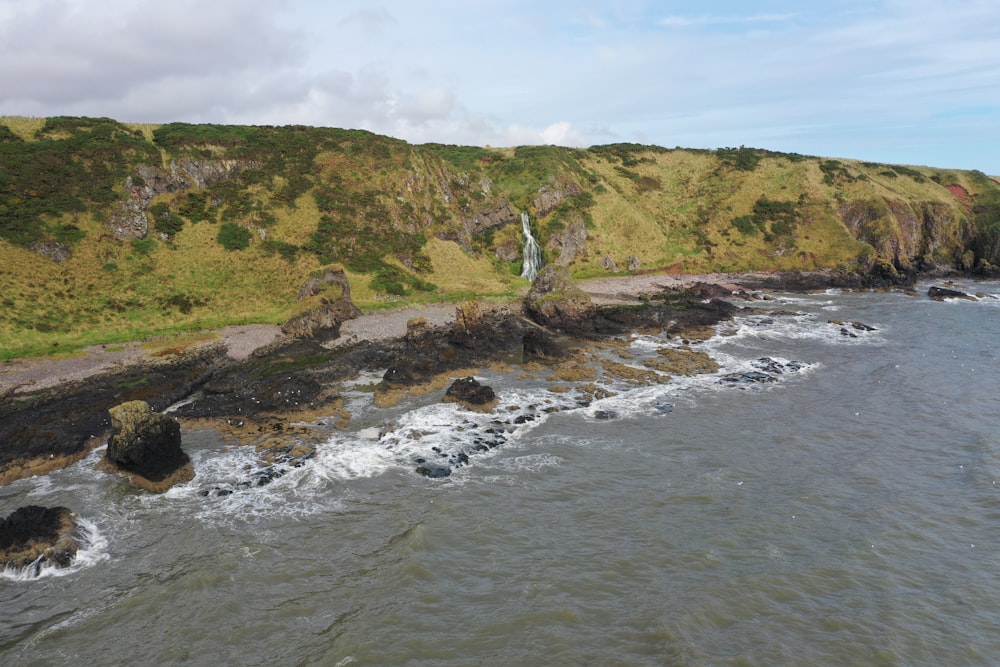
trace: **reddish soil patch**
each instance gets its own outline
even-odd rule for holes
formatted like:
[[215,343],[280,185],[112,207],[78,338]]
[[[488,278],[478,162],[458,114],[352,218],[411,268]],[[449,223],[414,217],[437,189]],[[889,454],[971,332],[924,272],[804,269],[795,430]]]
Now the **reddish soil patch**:
[[958,184],[951,184],[945,186],[948,191],[968,210],[971,210],[974,198],[964,187]]
[[945,185],[946,189],[954,196],[964,202],[971,201],[970,193],[962,186],[958,184]]

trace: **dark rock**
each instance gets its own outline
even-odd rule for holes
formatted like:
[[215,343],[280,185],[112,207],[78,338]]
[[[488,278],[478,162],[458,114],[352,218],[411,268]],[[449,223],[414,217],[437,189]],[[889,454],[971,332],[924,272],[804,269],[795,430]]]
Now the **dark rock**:
[[132,401],[110,408],[112,431],[104,461],[111,470],[128,474],[137,486],[161,493],[174,484],[189,481],[195,476],[189,457],[181,448],[180,425],[174,418],[152,411],[145,401]]
[[529,327],[525,329],[522,341],[523,350],[524,354],[529,356],[548,359],[553,359],[562,356],[563,352],[563,346],[557,339],[557,338],[546,331],[535,327]]
[[450,467],[446,466],[430,464],[423,464],[416,467],[416,472],[421,475],[431,478],[442,478],[450,476],[452,471]]
[[578,287],[573,281],[567,268],[550,265],[542,269],[532,286],[526,298],[525,305],[527,313],[537,322],[547,327],[564,330],[572,330],[579,329],[582,321],[586,321],[594,316],[596,309],[589,295]]
[[735,373],[722,377],[718,383],[732,385],[736,386],[741,385],[749,385],[759,383],[772,383],[777,381],[775,377],[759,371],[747,371],[749,372]]
[[37,576],[43,563],[49,562],[61,567],[69,566],[81,545],[76,533],[77,527],[73,513],[65,507],[48,508],[30,505],[18,509],[0,522],[0,568],[11,567],[20,569],[31,566]]
[[959,290],[937,286],[931,286],[928,290],[927,296],[932,299],[940,301],[950,298],[956,298],[970,300],[975,300],[975,297]]
[[859,321],[854,321],[851,325],[854,329],[862,331],[870,332],[876,330],[875,328],[863,323]]
[[472,377],[466,377],[455,380],[447,390],[443,399],[446,402],[456,402],[473,409],[491,408],[495,406],[497,399],[495,392],[491,387],[482,384]]
[[27,394],[18,394],[0,401],[0,483],[62,467],[80,459],[93,447],[104,443],[111,426],[107,406],[135,399],[145,400],[156,410],[161,410],[189,395],[204,384],[218,364],[228,362],[224,346],[208,346],[197,351],[156,363],[142,364]]
[[594,418],[598,420],[607,421],[616,419],[620,416],[617,412],[610,410],[598,410],[594,412]]

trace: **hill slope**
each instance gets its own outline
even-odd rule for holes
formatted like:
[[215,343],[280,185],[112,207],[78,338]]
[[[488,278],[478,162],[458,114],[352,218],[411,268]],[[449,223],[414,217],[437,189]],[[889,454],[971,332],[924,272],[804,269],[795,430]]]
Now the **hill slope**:
[[934,264],[987,271],[1000,263],[1000,184],[981,173],[833,160],[745,148],[704,151],[621,144],[580,149],[549,147],[487,148],[411,144],[361,131],[305,127],[252,127],[179,124],[140,126],[93,118],[0,119],[0,330],[0,357],[12,357],[238,322],[279,322],[315,304],[322,296],[298,301],[299,288],[311,274],[331,264],[346,267],[355,301],[365,309],[401,303],[513,294],[527,285],[519,276],[522,244],[521,213],[526,211],[548,261],[569,265],[578,278],[637,270],[720,271],[835,268],[858,271],[891,281]]

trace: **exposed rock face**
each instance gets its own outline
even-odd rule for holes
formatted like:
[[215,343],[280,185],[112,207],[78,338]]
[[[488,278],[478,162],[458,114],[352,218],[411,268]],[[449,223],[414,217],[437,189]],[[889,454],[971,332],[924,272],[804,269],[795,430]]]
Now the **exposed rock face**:
[[300,288],[297,298],[301,300],[327,292],[335,291],[335,299],[344,296],[350,298],[351,294],[350,284],[343,269],[327,268],[310,277]]
[[114,236],[121,240],[145,238],[149,230],[149,225],[146,210],[153,198],[160,194],[183,191],[193,187],[204,188],[217,182],[238,177],[246,169],[260,168],[261,164],[255,161],[230,159],[204,160],[183,157],[176,163],[171,163],[169,171],[157,166],[141,164],[136,166],[136,174],[143,180],[140,185],[130,177],[126,179],[125,188],[126,195],[116,206],[110,217],[107,226]]
[[63,567],[68,566],[76,554],[80,545],[76,533],[77,528],[73,513],[65,507],[48,508],[30,505],[18,509],[0,522],[0,567],[24,568],[32,565],[36,575],[43,564],[48,562]]
[[70,258],[71,254],[70,248],[60,243],[53,241],[38,241],[31,245],[31,250],[46,258],[58,263],[64,262]]
[[615,273],[619,271],[618,265],[610,255],[606,255],[602,260],[602,265],[607,271]]
[[582,189],[578,184],[571,182],[567,182],[554,186],[543,186],[539,189],[536,197],[532,201],[532,205],[536,216],[541,217],[546,215],[557,208],[567,197],[582,193]]
[[544,326],[562,330],[571,330],[578,329],[581,321],[594,317],[596,309],[589,295],[578,287],[573,281],[567,268],[549,265],[542,270],[533,284],[526,298],[525,305],[527,313],[536,321]]
[[579,256],[583,255],[586,251],[587,230],[585,225],[582,221],[578,220],[573,222],[564,229],[552,236],[546,246],[548,250],[556,256],[555,265],[568,266]]
[[288,320],[282,327],[283,333],[301,339],[315,339],[323,341],[336,339],[339,335],[340,327],[344,321],[358,317],[361,313],[351,299],[351,289],[346,275],[342,269],[326,269],[321,273],[312,277],[299,289],[299,300],[320,294],[324,294],[320,305]]
[[110,409],[112,431],[104,461],[106,467],[111,471],[130,475],[134,484],[151,491],[162,492],[174,484],[189,481],[194,478],[194,471],[190,459],[181,448],[180,426],[174,418],[152,411],[146,401],[125,402]]
[[875,248],[875,257],[868,263],[881,281],[889,277],[888,266],[903,275],[940,262],[955,265],[960,263],[963,250],[972,239],[963,237],[963,227],[959,222],[957,208],[938,202],[917,203],[888,199],[875,198],[848,202],[839,207],[838,214],[855,238]]
[[490,229],[495,229],[513,223],[520,224],[520,216],[513,208],[509,201],[504,200],[492,208],[477,212],[470,218],[464,221],[464,228],[467,235],[471,236]]
[[498,400],[494,391],[491,387],[482,384],[472,377],[466,377],[455,380],[446,392],[443,398],[443,402],[456,402],[470,409],[478,411],[489,411],[497,404]]

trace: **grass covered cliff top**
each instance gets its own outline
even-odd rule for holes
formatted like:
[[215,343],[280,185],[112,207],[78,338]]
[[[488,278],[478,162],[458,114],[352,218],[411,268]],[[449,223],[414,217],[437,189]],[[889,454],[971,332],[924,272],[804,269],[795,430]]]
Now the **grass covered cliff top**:
[[263,127],[182,124],[135,125],[104,118],[3,118],[0,124],[0,359],[246,322],[280,322],[317,304],[297,298],[300,285],[328,265],[345,267],[357,305],[367,310],[409,303],[516,295],[528,285],[520,279],[521,211],[527,212],[548,262],[567,265],[577,278],[632,271],[669,270],[686,272],[831,268],[902,271],[939,264],[974,270],[1000,264],[1000,184],[980,172],[880,164],[779,153],[744,147],[706,151],[619,144],[579,149],[539,146],[498,149],[434,144],[416,145],[363,131],[299,126]]

